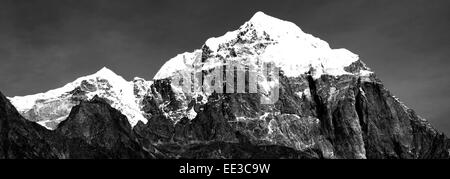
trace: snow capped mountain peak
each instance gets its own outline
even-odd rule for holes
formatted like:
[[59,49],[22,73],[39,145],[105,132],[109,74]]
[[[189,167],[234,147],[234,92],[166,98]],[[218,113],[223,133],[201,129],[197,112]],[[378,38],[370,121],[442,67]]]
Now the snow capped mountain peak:
[[[280,70],[280,74],[286,77],[294,78],[306,75],[311,75],[315,80],[324,75],[337,76],[348,75],[367,76],[372,73],[362,63],[358,63],[359,57],[348,50],[344,49],[332,49],[327,42],[304,32],[294,23],[286,21],[267,15],[262,12],[257,12],[250,20],[246,22],[236,30],[228,32],[222,36],[218,37],[209,38],[201,48],[190,53],[188,52],[180,54],[166,62],[154,77],[154,80],[169,79],[175,80],[171,84],[171,88],[175,93],[175,97],[180,99],[193,98],[201,95],[205,100],[210,93],[206,87],[204,79],[212,79],[216,77],[214,71],[220,67],[228,68],[237,64],[246,67],[250,72],[250,68],[257,69],[253,71],[256,77],[251,83],[255,83],[258,87],[258,93],[265,97],[269,96],[270,92],[278,87],[277,80],[267,80],[271,74],[265,73],[261,70],[265,64],[272,64]],[[178,81],[179,77],[186,78],[194,84],[198,84],[202,87],[187,88],[183,87],[185,79]],[[195,118],[195,113],[191,113],[189,119]],[[186,106],[182,110],[188,110]],[[193,73],[197,76],[193,78]],[[198,73],[202,75],[200,79]]]
[[36,122],[50,129],[54,129],[58,123],[64,120],[70,112],[71,108],[76,105],[82,100],[89,100],[96,96],[106,99],[110,105],[123,113],[129,120],[132,126],[136,125],[138,121],[143,121],[145,124],[147,120],[142,115],[138,101],[139,101],[135,95],[135,84],[126,80],[109,69],[104,66],[101,70],[91,75],[81,77],[70,83],[60,88],[54,89],[46,92],[33,95],[23,96],[18,96],[9,98],[11,102],[25,118]]
[[[348,74],[349,75],[354,74],[347,71],[346,68],[359,60],[359,56],[346,49],[332,49],[328,43],[318,38],[304,32],[294,23],[286,21],[267,15],[262,12],[258,12],[247,22],[246,22],[237,30],[228,32],[222,36],[208,39],[205,43],[204,48],[195,51],[191,53],[183,53],[168,61],[155,76],[155,79],[162,79],[169,78],[181,71],[192,71],[192,66],[207,66],[214,67],[219,58],[229,61],[233,61],[233,59],[244,59],[256,62],[258,60],[265,62],[275,63],[277,67],[280,67],[284,75],[288,77],[295,77],[312,71],[313,78],[318,78],[324,74],[336,76]],[[372,74],[368,70],[355,75],[365,75]],[[207,57],[207,60],[198,60],[203,57]]]

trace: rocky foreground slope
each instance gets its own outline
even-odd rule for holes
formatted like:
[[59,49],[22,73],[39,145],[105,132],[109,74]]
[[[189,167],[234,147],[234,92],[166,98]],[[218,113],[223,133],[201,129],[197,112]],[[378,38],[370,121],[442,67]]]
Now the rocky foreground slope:
[[78,105],[74,107],[68,118],[58,126],[58,129],[52,131],[34,122],[31,122],[23,118],[1,92],[0,94],[0,159],[157,159],[180,158],[297,158],[316,158],[315,154],[306,152],[297,151],[287,147],[277,146],[258,146],[246,143],[231,143],[220,141],[204,143],[181,145],[174,145],[156,148],[150,143],[144,143],[145,139],[132,129],[125,116],[118,111],[114,109],[103,99],[96,97],[89,101],[82,102]]
[[179,55],[167,62],[150,82],[137,77],[131,83],[105,68],[95,74],[81,78],[61,88],[30,96],[7,98],[0,96],[0,158],[328,158],[388,159],[393,158],[433,158],[448,159],[450,155],[450,141],[446,136],[436,130],[427,122],[393,96],[371,70],[356,55],[345,49],[332,49],[325,41],[305,33],[295,24],[277,19],[259,12],[237,30],[229,32],[223,36],[209,39],[201,49]]

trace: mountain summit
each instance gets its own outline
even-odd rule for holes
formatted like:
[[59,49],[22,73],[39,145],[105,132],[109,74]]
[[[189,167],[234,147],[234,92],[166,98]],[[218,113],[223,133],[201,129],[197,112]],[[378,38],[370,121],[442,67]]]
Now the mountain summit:
[[[212,52],[207,55],[214,58],[209,58],[207,62],[201,66],[215,66],[220,58],[233,59],[242,61],[246,60],[251,61],[274,62],[283,72],[285,76],[294,77],[303,74],[313,68],[315,69],[314,77],[319,77],[323,74],[337,75],[350,74],[344,68],[359,60],[358,56],[345,49],[331,49],[328,43],[322,40],[304,32],[297,26],[290,22],[281,20],[267,15],[262,12],[257,12],[249,21],[245,23],[237,30],[229,32],[222,36],[208,39],[203,47]],[[184,53],[168,61],[155,76],[154,79],[161,79],[169,77],[175,73],[189,68],[198,65],[204,51],[197,50],[191,53]],[[361,75],[367,75],[371,73],[369,70],[360,71]]]
[[[91,134],[104,131],[112,124],[118,124],[108,131],[112,136],[126,138],[125,142],[134,146],[129,152],[139,152],[138,158],[147,156],[139,147],[143,148],[151,157],[159,156],[170,158],[344,158],[358,159],[373,158],[381,159],[394,158],[450,158],[450,140],[392,95],[384,86],[381,80],[360,60],[359,56],[345,49],[332,49],[327,42],[304,32],[297,25],[258,12],[238,29],[219,37],[208,39],[200,49],[180,54],[165,63],[151,82],[137,77],[129,82],[105,68],[92,75],[80,78],[61,88],[35,95],[9,98],[12,103],[26,119],[37,122],[49,129],[60,131],[62,136],[69,136],[97,146],[113,146],[102,140],[111,139],[110,135],[101,135],[93,140],[78,130]],[[115,143],[113,152],[122,150],[124,143]],[[117,111],[126,116],[131,126],[123,124],[124,119]],[[114,132],[116,128],[127,132]],[[107,118],[107,122],[97,121]],[[117,110],[112,110],[109,105]]]

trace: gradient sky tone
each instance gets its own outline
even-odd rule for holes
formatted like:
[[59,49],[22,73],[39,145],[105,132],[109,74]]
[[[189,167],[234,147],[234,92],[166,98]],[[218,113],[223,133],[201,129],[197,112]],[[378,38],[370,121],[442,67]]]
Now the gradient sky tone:
[[78,77],[91,74],[106,66],[129,80],[136,76],[151,79],[164,62],[180,53],[200,48],[209,37],[221,36],[226,32],[237,28],[252,17],[255,12],[262,11],[269,15],[296,23],[304,31],[314,35],[330,43],[333,48],[346,48],[355,53],[383,80],[387,88],[408,106],[416,110],[418,114],[427,119],[438,129],[450,136],[450,91],[450,59],[450,1],[446,0],[283,0],[272,1],[252,0],[130,0],[0,0],[0,91],[9,96],[33,94],[60,87]]

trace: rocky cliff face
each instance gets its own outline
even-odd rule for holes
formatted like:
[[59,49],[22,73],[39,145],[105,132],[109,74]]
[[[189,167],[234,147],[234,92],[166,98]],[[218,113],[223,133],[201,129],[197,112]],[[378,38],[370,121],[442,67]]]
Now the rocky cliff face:
[[142,148],[134,134],[125,116],[111,107],[103,100],[95,98],[88,102],[84,102],[74,107],[68,118],[64,122],[59,125],[57,130],[53,131],[47,129],[34,122],[31,122],[23,118],[5,97],[0,92],[0,158],[15,159],[41,159],[100,158],[154,158],[158,155],[156,151],[149,148]]
[[[182,117],[179,121],[174,121],[164,115],[164,109],[156,107],[162,105],[157,101],[168,101],[172,104],[179,104],[173,96],[169,82],[156,81],[154,88],[155,94],[150,95],[144,101],[144,108],[146,112],[152,115],[147,124],[139,123],[134,129],[144,143],[154,144],[158,147],[176,146],[180,148],[194,144],[206,145],[212,142],[225,142],[239,144],[286,147],[294,150],[307,152],[318,158],[370,158],[374,159],[403,158],[449,158],[448,150],[450,146],[446,137],[431,127],[429,123],[417,116],[414,111],[406,107],[388,92],[373,76],[371,80],[366,80],[353,76],[344,76],[337,78],[329,76],[323,76],[319,79],[314,80],[310,75],[297,78],[281,78],[280,100],[273,105],[261,105],[256,94],[214,94],[208,97],[207,102],[201,103],[202,99],[192,99],[187,110],[193,109],[197,113],[195,118]],[[306,94],[298,95],[292,91],[310,91]],[[170,110],[181,110],[182,106],[173,105]],[[153,96],[167,96],[159,99]],[[168,89],[159,91],[156,89]]]
[[33,122],[28,121],[22,117],[17,111],[13,105],[0,93],[0,158],[4,159],[7,158],[57,158],[57,154],[54,153],[55,149],[53,143],[47,140],[50,133],[41,126]]
[[[403,104],[388,91],[377,77],[356,55],[345,49],[333,49],[324,41],[304,32],[294,24],[271,17],[259,12],[236,31],[229,32],[223,36],[209,39],[200,49],[179,55],[167,62],[150,82],[138,77],[130,83],[106,68],[95,74],[78,79],[64,87],[41,94],[10,98],[11,102],[18,108],[18,113],[6,98],[1,98],[0,118],[1,148],[0,157],[7,158],[281,158],[378,159],[401,158],[407,159],[428,158],[450,158],[450,142],[448,138],[434,129],[429,123]],[[36,121],[47,129],[29,121]]]

